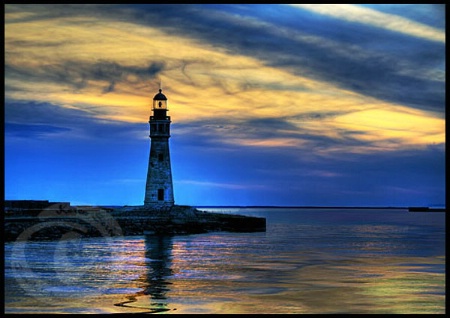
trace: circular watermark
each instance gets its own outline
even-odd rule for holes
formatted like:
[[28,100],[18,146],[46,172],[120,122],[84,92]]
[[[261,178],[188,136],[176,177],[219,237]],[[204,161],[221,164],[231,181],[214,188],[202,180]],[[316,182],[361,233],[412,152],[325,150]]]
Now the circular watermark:
[[11,242],[11,252],[5,261],[6,269],[9,273],[10,282],[15,281],[16,286],[6,285],[5,290],[18,287],[29,297],[39,298],[39,303],[53,304],[56,297],[86,296],[90,293],[96,294],[105,292],[115,284],[115,279],[108,279],[115,269],[120,267],[121,260],[120,255],[124,248],[120,242],[123,233],[121,227],[111,215],[105,210],[97,207],[80,209],[55,204],[48,207],[37,215],[34,224],[23,230],[14,242]]

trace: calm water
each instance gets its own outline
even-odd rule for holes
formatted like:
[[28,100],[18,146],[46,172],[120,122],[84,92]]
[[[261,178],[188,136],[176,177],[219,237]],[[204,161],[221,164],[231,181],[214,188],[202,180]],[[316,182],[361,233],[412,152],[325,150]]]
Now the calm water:
[[397,209],[388,210],[318,209],[271,208],[267,209],[246,208],[242,209],[202,209],[217,212],[262,216],[267,217],[267,231],[262,233],[212,233],[196,235],[165,237],[138,236],[126,237],[79,238],[52,242],[17,242],[5,244],[5,313],[127,313],[146,312],[181,313],[445,313],[445,213],[412,213]]

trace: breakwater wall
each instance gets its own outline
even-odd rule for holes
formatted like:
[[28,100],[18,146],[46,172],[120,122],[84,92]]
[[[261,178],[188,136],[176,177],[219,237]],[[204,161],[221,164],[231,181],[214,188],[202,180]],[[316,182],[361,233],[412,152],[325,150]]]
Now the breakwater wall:
[[98,207],[67,207],[63,209],[59,207],[55,209],[50,208],[41,211],[31,210],[22,210],[7,214],[4,219],[4,241],[24,240],[38,240],[71,239],[83,237],[110,237],[124,235],[168,235],[193,234],[220,231],[237,232],[260,232],[266,230],[266,218],[206,212],[201,211],[189,206],[175,206],[165,209],[151,209],[141,206],[125,207],[113,209],[106,209]]

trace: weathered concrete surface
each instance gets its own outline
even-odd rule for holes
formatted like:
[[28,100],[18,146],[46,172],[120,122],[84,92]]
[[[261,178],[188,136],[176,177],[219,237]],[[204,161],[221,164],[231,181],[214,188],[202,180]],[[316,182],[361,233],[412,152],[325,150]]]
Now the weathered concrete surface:
[[[161,205],[162,206],[174,206],[174,196],[172,178],[170,155],[168,138],[170,137],[168,135],[164,137],[156,136],[152,134],[151,145],[149,157],[147,178],[144,204],[149,207]],[[164,125],[170,126],[170,121],[156,121],[159,122],[168,122]],[[159,191],[162,191],[162,198],[158,197],[160,196]]]
[[4,235],[5,241],[22,240],[38,240],[67,239],[83,237],[110,237],[124,235],[136,235],[165,234],[169,235],[202,233],[218,231],[239,232],[260,232],[266,230],[266,218],[204,212],[188,206],[175,206],[170,208],[155,210],[144,206],[124,207],[116,209],[108,209],[96,207],[72,207],[66,210],[50,209],[44,210],[39,213],[25,210],[7,214],[4,219]]
[[196,209],[188,206],[178,206],[176,205],[166,210],[150,210],[145,207],[140,207],[126,208],[113,211],[111,214],[117,221],[125,232],[134,234],[151,233],[169,233],[178,234],[201,233],[215,231],[246,232],[265,231],[266,227],[266,220],[264,218],[205,212]]

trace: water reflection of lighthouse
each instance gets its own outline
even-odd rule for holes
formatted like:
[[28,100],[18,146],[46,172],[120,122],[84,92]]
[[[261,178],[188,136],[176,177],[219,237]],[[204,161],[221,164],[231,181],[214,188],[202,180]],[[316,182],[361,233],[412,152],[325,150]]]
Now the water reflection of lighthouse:
[[[145,264],[146,272],[137,280],[140,282],[139,286],[142,290],[133,295],[127,296],[128,300],[115,304],[119,306],[145,309],[149,309],[143,313],[157,313],[171,310],[168,306],[166,294],[170,291],[170,285],[173,284],[167,280],[172,274],[171,265],[172,251],[173,245],[171,236],[145,236]],[[138,298],[146,298],[149,296],[150,305],[145,299],[145,305],[143,306],[141,301],[138,303]]]
[[145,241],[145,245],[146,249],[145,254],[147,262],[147,276],[144,282],[145,284],[143,293],[150,296],[152,301],[151,306],[156,309],[155,307],[162,309],[167,309],[166,294],[170,289],[171,283],[166,279],[172,275],[171,264],[173,242],[171,236],[146,236]]

